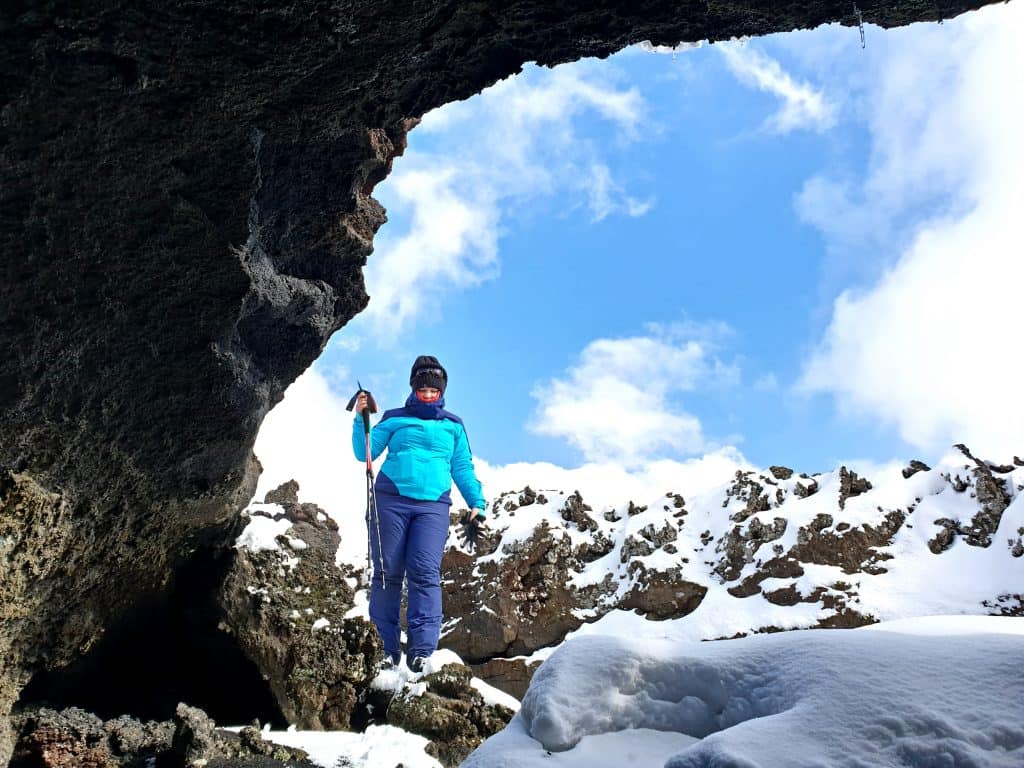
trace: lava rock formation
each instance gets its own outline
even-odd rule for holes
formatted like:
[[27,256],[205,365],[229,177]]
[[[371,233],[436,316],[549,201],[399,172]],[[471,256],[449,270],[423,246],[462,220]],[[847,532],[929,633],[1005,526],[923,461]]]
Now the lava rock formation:
[[[427,110],[473,94],[531,60],[546,65],[610,53],[646,38],[657,44],[763,34],[830,22],[857,23],[853,4],[836,0],[784,5],[756,2],[469,3],[380,0],[311,0],[261,4],[224,0],[205,3],[15,0],[0,9],[0,503],[0,762],[7,761],[12,745],[2,718],[33,674],[70,665],[125,620],[139,602],[169,594],[183,565],[198,556],[219,557],[230,544],[234,516],[252,495],[259,468],[250,451],[261,420],[336,331],[367,304],[361,272],[385,212],[370,195],[405,146],[405,134]],[[949,17],[985,3],[980,0],[863,1],[863,21],[886,27]]]

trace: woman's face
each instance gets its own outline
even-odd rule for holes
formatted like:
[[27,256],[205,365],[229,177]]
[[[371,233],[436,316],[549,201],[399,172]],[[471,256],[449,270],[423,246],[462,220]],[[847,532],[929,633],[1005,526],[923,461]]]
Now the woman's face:
[[417,397],[421,402],[430,403],[437,401],[439,398],[441,393],[439,389],[428,387],[424,387],[416,390]]

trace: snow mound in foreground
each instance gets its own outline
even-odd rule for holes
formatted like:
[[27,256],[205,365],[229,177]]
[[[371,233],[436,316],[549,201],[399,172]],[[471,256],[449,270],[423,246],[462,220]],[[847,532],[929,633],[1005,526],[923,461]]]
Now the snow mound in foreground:
[[536,672],[519,713],[505,730],[486,742],[463,765],[469,768],[596,766],[622,766],[642,756],[644,765],[664,765],[668,768],[744,768],[846,766],[1021,768],[1024,756],[1024,618],[954,617],[947,634],[940,634],[941,620],[931,617],[919,627],[914,619],[866,630],[824,630],[768,635],[709,643],[644,642],[609,636],[582,636],[566,643]]

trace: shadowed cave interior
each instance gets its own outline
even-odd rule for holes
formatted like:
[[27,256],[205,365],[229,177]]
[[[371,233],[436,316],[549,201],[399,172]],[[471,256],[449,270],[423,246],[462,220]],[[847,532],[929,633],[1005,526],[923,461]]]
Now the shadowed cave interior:
[[43,706],[55,708],[80,707],[106,720],[127,714],[140,720],[169,720],[180,701],[204,710],[220,725],[244,725],[256,720],[279,729],[288,725],[257,667],[243,654],[232,636],[218,628],[218,611],[214,597],[232,557],[230,552],[217,555],[200,549],[178,576],[167,595],[144,602],[107,634],[92,650],[66,669],[38,672],[22,692],[16,709]]

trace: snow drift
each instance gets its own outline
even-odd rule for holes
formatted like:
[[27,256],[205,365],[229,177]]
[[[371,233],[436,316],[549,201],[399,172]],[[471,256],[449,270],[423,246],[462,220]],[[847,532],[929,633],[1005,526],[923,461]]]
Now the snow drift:
[[787,633],[711,643],[654,641],[608,636],[579,637],[564,644],[536,673],[520,712],[505,730],[485,743],[463,764],[468,768],[528,768],[532,766],[619,766],[643,756],[643,765],[665,764],[666,768],[745,768],[833,766],[992,767],[1020,768],[1024,758],[1024,618],[959,617],[951,621],[940,619],[909,620],[865,629]]

